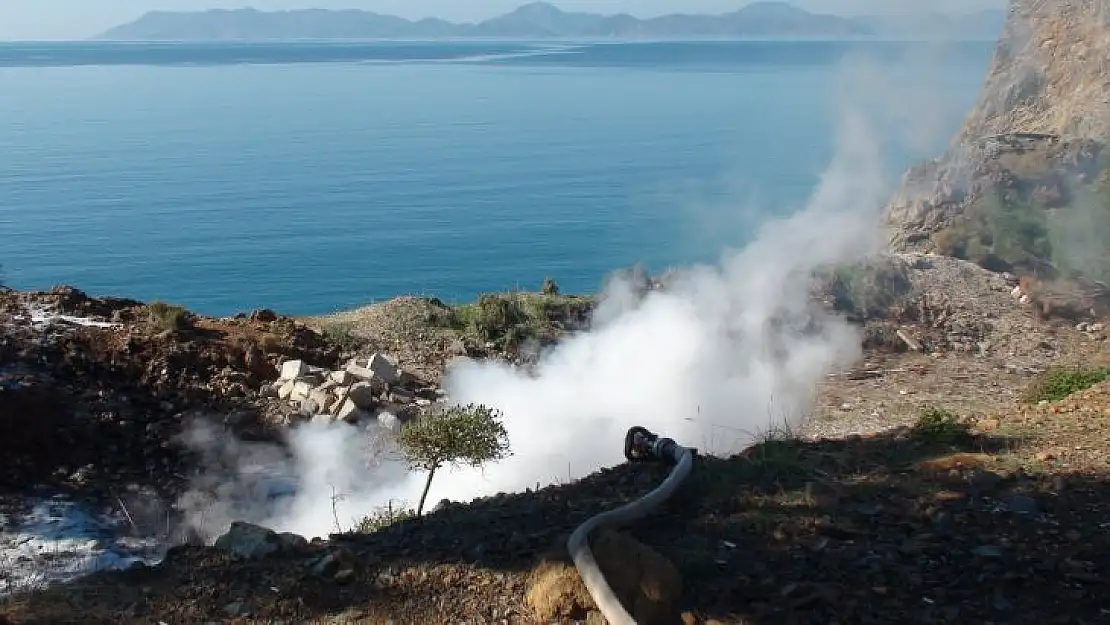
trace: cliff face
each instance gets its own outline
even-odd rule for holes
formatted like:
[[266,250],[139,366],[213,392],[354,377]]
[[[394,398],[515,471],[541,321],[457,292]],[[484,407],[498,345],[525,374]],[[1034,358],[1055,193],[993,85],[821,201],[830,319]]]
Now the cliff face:
[[967,119],[960,138],[964,139],[1004,133],[1024,132],[1100,138],[1106,136],[1110,126],[1110,3],[1105,0],[1014,0],[996,50],[990,71],[976,106]]
[[975,105],[943,157],[909,171],[889,207],[886,219],[892,250],[936,250],[932,236],[960,220],[974,202],[994,192],[1029,198],[1048,187],[1048,195],[1065,194],[1073,174],[1083,183],[1094,173],[1102,141],[1110,136],[1110,0],[1013,0],[983,88]]

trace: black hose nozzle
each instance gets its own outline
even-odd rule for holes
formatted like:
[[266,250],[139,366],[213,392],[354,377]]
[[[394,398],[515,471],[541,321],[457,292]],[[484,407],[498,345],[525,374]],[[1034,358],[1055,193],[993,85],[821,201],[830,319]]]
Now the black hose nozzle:
[[677,460],[675,451],[679,447],[674,440],[667,438],[662,438],[641,426],[636,426],[629,429],[625,437],[624,450],[626,459],[632,462],[654,462],[670,460]]

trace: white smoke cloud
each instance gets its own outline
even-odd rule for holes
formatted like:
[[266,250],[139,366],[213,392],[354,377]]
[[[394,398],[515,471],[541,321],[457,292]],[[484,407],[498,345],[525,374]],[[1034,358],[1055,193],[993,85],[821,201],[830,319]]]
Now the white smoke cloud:
[[718,453],[736,452],[750,444],[756,432],[783,424],[796,425],[809,411],[815,386],[830,369],[859,357],[860,337],[846,322],[816,309],[807,298],[812,270],[824,264],[859,258],[875,250],[875,224],[884,199],[881,151],[867,119],[846,110],[837,155],[806,209],[765,225],[752,243],[740,251],[725,253],[717,267],[699,266],[683,273],[666,291],[653,291],[636,306],[625,297],[616,298],[620,312],[601,311],[606,323],[555,348],[530,375],[498,363],[463,361],[451,369],[445,383],[450,396],[464,403],[484,403],[503,411],[515,455],[481,472],[457,472],[436,478],[432,497],[514,490],[568,476],[577,477],[621,461],[623,434],[628,427],[639,424],[688,444]]
[[[835,155],[807,205],[792,215],[763,224],[751,245],[723,252],[717,264],[686,269],[665,291],[653,291],[643,298],[632,297],[630,285],[616,282],[596,315],[594,328],[555,347],[531,373],[493,362],[459,361],[449,371],[444,385],[455,402],[484,404],[502,410],[514,453],[510,458],[479,470],[440,470],[431,488],[429,506],[443,497],[458,501],[581,477],[599,468],[621,462],[623,436],[629,426],[640,425],[706,452],[725,454],[746,448],[758,433],[783,424],[796,425],[811,412],[816,388],[827,372],[860,357],[860,335],[846,321],[814,307],[808,296],[812,270],[827,264],[857,260],[878,250],[878,226],[892,173],[884,170],[884,136],[893,141],[922,139],[920,126],[907,136],[900,130],[910,113],[902,107],[892,113],[859,98],[887,93],[889,72],[861,71],[858,59],[846,66]],[[254,509],[251,515],[272,528],[316,537],[335,530],[336,518],[348,528],[353,517],[396,500],[414,501],[426,476],[407,473],[396,460],[366,467],[365,433],[344,424],[324,428],[309,426],[290,432],[291,459],[284,460],[280,469],[299,478],[298,495],[279,509]],[[911,104],[926,109],[937,104],[923,96]],[[924,124],[938,118],[932,115],[920,117]],[[241,465],[229,474],[243,475]],[[334,494],[345,497],[336,505]]]

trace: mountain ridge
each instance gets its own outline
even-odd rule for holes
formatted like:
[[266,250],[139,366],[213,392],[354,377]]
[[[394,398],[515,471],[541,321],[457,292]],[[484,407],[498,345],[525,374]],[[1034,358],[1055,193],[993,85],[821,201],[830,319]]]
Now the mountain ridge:
[[902,36],[939,31],[955,37],[996,37],[1006,13],[988,10],[961,16],[934,14],[904,18],[885,16],[847,17],[811,12],[782,1],[759,1],[727,13],[715,14],[677,13],[643,19],[626,13],[604,15],[595,13],[565,11],[548,2],[532,2],[507,13],[477,22],[452,22],[432,16],[415,20],[364,10],[303,9],[267,12],[251,8],[210,10],[191,12],[150,11],[134,21],[111,28],[92,39],[113,41],[253,41],[307,39],[350,39],[569,38],[642,39],[786,36]]

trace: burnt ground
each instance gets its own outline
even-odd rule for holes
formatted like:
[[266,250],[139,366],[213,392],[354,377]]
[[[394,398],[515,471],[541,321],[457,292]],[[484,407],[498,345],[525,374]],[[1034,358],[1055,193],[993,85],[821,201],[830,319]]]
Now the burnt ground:
[[[822,442],[770,441],[729,460],[700,459],[688,483],[659,513],[630,529],[632,535],[670,558],[683,574],[685,590],[680,607],[691,618],[729,623],[1101,623],[1110,615],[1110,536],[1106,533],[1108,492],[1105,455],[1059,455],[1059,449],[1105,450],[1105,436],[1090,437],[1090,431],[1106,432],[1110,395],[1105,387],[1067,404],[1069,413],[1045,406],[1036,418],[1052,424],[1051,435],[1039,436],[1026,415],[951,445],[940,434],[901,430],[874,436]],[[160,567],[101,575],[10,603],[7,617],[16,623],[167,622],[355,622],[360,623],[537,622],[523,603],[529,572],[544,555],[554,554],[579,521],[649,490],[663,477],[666,467],[621,466],[569,485],[491,499],[438,512],[422,522],[404,522],[372,534],[342,536],[260,560],[240,560],[212,548],[178,547]],[[342,550],[353,563],[353,574],[340,580],[315,574],[310,567],[321,554]]]
[[[79,494],[86,497],[115,496],[126,483],[166,493],[176,490],[189,464],[189,455],[173,439],[194,415],[217,415],[245,439],[275,438],[276,427],[256,389],[277,377],[276,365],[284,358],[300,358],[323,365],[335,363],[339,350],[298,323],[265,312],[252,318],[222,320],[197,318],[178,331],[151,317],[143,304],[129,300],[93,298],[73,289],[61,288],[47,294],[0,293],[0,452],[0,498],[35,490]],[[34,324],[27,313],[32,309],[115,323],[115,327],[88,327],[60,320],[48,325]]]
[[[1106,533],[1110,478],[1110,385],[1103,383],[1056,402],[1025,404],[1021,398],[1038,373],[1053,364],[1104,362],[1105,337],[1041,323],[1022,312],[1013,337],[990,336],[996,350],[868,354],[868,365],[830,377],[810,438],[774,438],[730,459],[700,458],[688,482],[661,511],[627,531],[672,560],[683,577],[683,592],[672,622],[773,623],[1110,623],[1110,536]],[[243,561],[215,548],[178,546],[159,567],[98,574],[72,584],[8,599],[0,613],[11,623],[540,623],[524,600],[534,567],[544,560],[563,559],[566,536],[586,517],[645,493],[661,481],[667,467],[624,464],[574,483],[447,508],[418,521],[403,521],[373,533],[336,536],[261,559]],[[75,395],[54,395],[60,414],[132,383],[145,409],[174,402],[174,410],[128,412],[143,428],[181,418],[182,408],[198,401],[214,410],[259,411],[250,396],[228,391],[250,368],[221,354],[246,354],[239,348],[287,326],[286,340],[303,342],[306,357],[326,359],[331,352],[307,335],[296,340],[297,324],[247,319],[204,323],[212,338],[174,338],[131,329],[97,330],[99,350],[83,343],[59,352],[57,386]],[[132,460],[151,458],[144,446],[165,438],[156,428],[141,436],[105,418],[77,433],[30,473],[8,459],[6,479],[47,478],[46,464],[65,463],[77,446],[110,434],[138,442]],[[845,433],[918,422],[923,406],[951,407],[960,420],[846,437]],[[133,462],[102,459],[88,485],[122,479]],[[213,356],[202,366],[166,366],[165,354],[180,349]],[[24,343],[8,341],[2,354],[31,369]],[[156,348],[128,360],[119,349],[125,337]],[[341,575],[315,566],[325,554],[344,562]],[[967,332],[948,329],[944,344],[959,345]],[[41,431],[54,435],[70,421],[42,422]],[[570,606],[565,623],[588,616],[583,606]],[[20,432],[6,421],[5,445]],[[102,355],[85,370],[86,350]],[[73,482],[71,473],[51,486]]]

